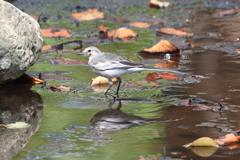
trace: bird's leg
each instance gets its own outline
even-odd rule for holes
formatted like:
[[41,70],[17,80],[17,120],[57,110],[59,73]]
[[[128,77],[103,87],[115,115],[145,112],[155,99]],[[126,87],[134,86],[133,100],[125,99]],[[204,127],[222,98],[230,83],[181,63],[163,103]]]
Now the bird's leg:
[[108,88],[104,94],[106,98],[108,98],[107,94],[111,87],[112,87],[113,83],[111,78],[108,78],[109,83],[109,87]]
[[120,77],[116,78],[118,79],[118,84],[116,94],[118,99],[118,96],[119,98],[118,92],[120,88],[120,86],[122,81]]

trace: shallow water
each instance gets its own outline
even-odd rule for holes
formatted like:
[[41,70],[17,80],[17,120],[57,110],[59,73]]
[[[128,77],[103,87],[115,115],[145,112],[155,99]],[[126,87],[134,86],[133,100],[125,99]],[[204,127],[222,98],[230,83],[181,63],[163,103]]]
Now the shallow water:
[[[38,113],[42,113],[41,106],[43,106],[43,116],[37,116],[35,127],[41,125],[38,130],[34,128],[30,131],[23,130],[30,136],[34,134],[29,141],[24,139],[20,146],[27,145],[18,152],[21,147],[15,147],[15,152],[8,151],[14,160],[25,159],[101,159],[107,160],[136,159],[151,157],[166,159],[239,159],[239,148],[231,149],[227,147],[221,147],[216,150],[206,149],[212,152],[205,152],[206,148],[197,152],[184,148],[183,145],[191,142],[200,137],[209,137],[216,139],[232,131],[239,130],[239,86],[239,57],[235,50],[239,46],[237,42],[239,23],[237,14],[220,17],[217,13],[230,7],[237,6],[239,2],[232,1],[227,6],[223,1],[209,2],[195,1],[185,2],[187,1],[169,2],[173,5],[163,10],[149,10],[147,1],[134,1],[132,5],[124,1],[113,3],[106,1],[98,1],[98,5],[106,12],[108,17],[126,17],[134,21],[141,21],[155,17],[161,19],[164,27],[182,28],[191,33],[195,33],[193,37],[186,38],[163,35],[155,37],[155,30],[161,26],[155,26],[148,29],[133,29],[139,33],[137,42],[131,43],[116,42],[119,50],[111,43],[96,45],[102,50],[125,56],[137,61],[136,53],[155,44],[160,40],[166,39],[180,47],[190,43],[194,48],[183,49],[183,54],[189,58],[182,57],[178,65],[187,75],[203,75],[204,79],[194,79],[187,77],[182,81],[159,80],[160,86],[147,88],[152,85],[142,81],[150,71],[123,76],[123,85],[119,92],[122,98],[143,97],[130,101],[125,100],[113,102],[105,99],[102,92],[93,91],[89,84],[90,79],[95,76],[87,65],[73,66],[53,65],[49,59],[55,58],[56,52],[44,53],[38,62],[29,69],[28,73],[35,76],[40,72],[69,71],[75,71],[68,74],[60,74],[73,79],[68,81],[60,81],[48,80],[45,89],[38,85],[32,87],[33,94],[37,97],[36,103],[31,103],[32,107],[40,106]],[[118,26],[126,25],[119,22],[105,21],[81,22],[78,28],[70,18],[70,14],[75,11],[77,4],[84,7],[93,7],[95,3],[69,1],[65,2],[57,0],[46,6],[44,1],[32,1],[28,4],[21,0],[13,3],[28,13],[38,15],[42,12],[49,20],[40,23],[42,28],[53,26],[71,29],[76,34],[71,38],[62,38],[58,39],[48,38],[44,39],[45,44],[53,45],[72,39],[87,39],[88,34],[96,32],[96,24],[103,24],[114,29]],[[77,92],[53,92],[49,89],[49,85],[61,85],[71,85]],[[66,54],[59,54],[58,58],[62,57],[87,61],[87,58],[76,55],[77,51]],[[179,105],[182,101],[187,101],[195,97],[203,100],[205,102],[190,106]],[[216,109],[221,98],[224,106],[223,112],[219,113]],[[52,11],[57,8],[62,18],[58,19],[57,13]],[[25,114],[25,117],[33,117],[37,114]],[[24,98],[27,104],[34,99]],[[15,139],[22,140],[22,133]],[[15,101],[15,97],[11,100],[7,96],[8,101]],[[225,40],[225,44],[216,44]],[[142,101],[146,97],[149,101]],[[138,87],[143,85],[148,87]]]

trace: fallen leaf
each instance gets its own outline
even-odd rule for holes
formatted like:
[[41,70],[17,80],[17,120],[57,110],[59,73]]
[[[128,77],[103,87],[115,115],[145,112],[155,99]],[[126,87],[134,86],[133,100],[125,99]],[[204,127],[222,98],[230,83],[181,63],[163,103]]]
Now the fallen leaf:
[[78,13],[73,13],[72,16],[75,20],[82,21],[84,21],[91,20],[104,18],[104,13],[102,12],[100,12],[96,9],[88,9],[87,11]]
[[12,123],[5,126],[10,129],[16,129],[27,128],[31,125],[24,122],[15,122],[17,123]]
[[51,60],[55,63],[53,64],[64,65],[84,65],[88,63],[80,60],[77,60],[66,58],[63,59],[53,59]]
[[170,35],[185,36],[191,36],[194,34],[188,34],[185,30],[181,29],[177,29],[179,30],[172,28],[161,28],[160,30],[156,30],[157,33],[160,33]]
[[44,45],[43,47],[42,45],[42,52],[52,49],[52,46],[48,45]]
[[162,72],[161,78],[169,80],[173,80],[178,79],[178,76],[176,74],[164,72],[163,74]]
[[151,26],[151,24],[144,22],[133,22],[135,23],[130,23],[131,28],[132,27],[143,28],[147,28]]
[[218,13],[220,17],[221,16],[230,15],[237,13],[238,12],[234,9],[229,9],[231,10],[226,10]]
[[67,38],[73,36],[69,33],[71,33],[71,30],[67,29],[52,27],[51,27],[47,29],[42,29],[42,36],[45,37],[65,37]]
[[131,38],[133,38],[137,37],[137,33],[134,31],[130,29],[126,28],[118,28],[118,29],[111,31],[108,32],[108,37],[112,37],[119,38],[123,40]]
[[217,147],[218,148],[219,146],[217,142],[213,139],[208,137],[202,137],[198,139],[189,144],[183,146],[187,148],[190,147],[211,147],[209,146],[213,147]]
[[168,2],[164,2],[166,1],[161,2],[157,0],[150,0],[149,3],[150,3],[150,7],[162,8],[163,7],[167,7],[171,4]]
[[42,73],[39,74],[40,79],[47,80],[72,80],[72,78],[62,76],[50,75],[46,75]]
[[53,85],[51,86],[50,87],[52,91],[57,91],[55,90],[60,91],[71,91],[71,86],[68,86],[62,85],[58,87]]
[[[103,84],[108,84],[109,83],[108,79],[104,77],[99,76],[90,80],[92,81],[91,86]],[[112,78],[113,83],[117,82],[118,80],[116,78]]]
[[219,139],[216,139],[216,141],[219,145],[223,145],[226,144],[224,145],[231,143],[238,142],[240,140],[240,136],[236,136],[233,134],[228,134]]
[[98,28],[98,31],[101,32],[105,32],[105,33],[109,31],[111,29],[109,27],[105,27],[102,25],[101,24]]
[[14,81],[13,84],[16,85],[28,84],[33,85],[44,83],[44,81],[43,80],[32,77],[26,74],[23,74],[23,75]]
[[146,78],[146,80],[148,83],[152,82],[156,82],[157,79],[161,79],[161,75],[160,75],[155,72],[153,73],[149,73]]
[[178,48],[170,42],[167,40],[161,40],[161,41],[152,47],[148,49],[144,49],[140,52],[145,52],[157,54],[158,53],[165,53],[172,52],[176,53],[175,52],[179,54],[180,56],[179,52],[180,52]]

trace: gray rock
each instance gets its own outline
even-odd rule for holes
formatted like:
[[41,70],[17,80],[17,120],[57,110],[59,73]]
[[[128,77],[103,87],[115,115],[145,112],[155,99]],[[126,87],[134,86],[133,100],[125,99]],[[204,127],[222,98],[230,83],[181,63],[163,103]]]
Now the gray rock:
[[37,21],[30,16],[24,13],[11,4],[5,1],[1,0],[0,1],[0,42],[1,40],[0,47],[0,85],[11,81],[21,76],[30,66],[34,64],[41,54],[41,50],[43,41],[40,27]]

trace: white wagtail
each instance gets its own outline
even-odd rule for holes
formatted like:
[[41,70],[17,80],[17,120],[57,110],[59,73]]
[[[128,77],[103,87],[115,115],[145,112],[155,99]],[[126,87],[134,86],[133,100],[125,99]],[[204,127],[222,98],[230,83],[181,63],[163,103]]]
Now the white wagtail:
[[86,48],[81,54],[86,55],[84,56],[89,56],[89,60],[88,63],[94,73],[103,77],[107,78],[109,82],[109,87],[104,94],[107,97],[108,92],[112,86],[113,85],[112,78],[117,78],[118,80],[118,84],[116,93],[117,97],[119,97],[118,92],[122,81],[121,80],[120,76],[124,75],[125,74],[129,74],[138,72],[146,70],[168,71],[173,72],[179,72],[174,70],[165,68],[160,68],[149,66],[147,66],[141,63],[135,62],[124,57],[119,56],[114,54],[105,52],[101,52],[98,48],[97,48],[93,46]]

